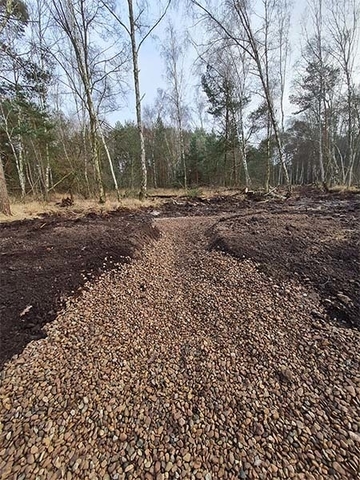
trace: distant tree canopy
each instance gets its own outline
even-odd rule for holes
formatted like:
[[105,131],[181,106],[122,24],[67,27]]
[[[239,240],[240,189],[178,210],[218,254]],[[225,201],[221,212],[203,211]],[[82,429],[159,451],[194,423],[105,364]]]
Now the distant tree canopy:
[[[353,0],[317,0],[308,4],[308,21],[303,31],[303,49],[297,52],[295,69],[290,64],[292,13],[287,0],[266,0],[257,3],[232,1],[206,2],[191,0],[194,14],[206,40],[197,46],[197,59],[192,73],[184,68],[188,47],[185,32],[179,32],[171,21],[164,31],[161,50],[167,87],[159,92],[152,105],[142,106],[138,75],[142,70],[137,50],[153,31],[136,24],[130,32],[127,21],[131,1],[123,8],[118,0],[113,4],[98,0],[0,0],[0,147],[1,161],[0,192],[2,200],[9,194],[25,199],[27,195],[36,195],[47,199],[52,192],[69,190],[104,200],[106,192],[123,188],[129,191],[144,191],[148,188],[189,187],[204,185],[233,187],[307,183],[342,184],[349,186],[360,182],[360,85],[356,72],[359,66],[359,4]],[[131,73],[137,77],[137,120],[109,125],[109,114],[115,111],[133,83],[129,81]],[[140,10],[143,24],[156,26],[170,12],[171,2],[165,0]]]

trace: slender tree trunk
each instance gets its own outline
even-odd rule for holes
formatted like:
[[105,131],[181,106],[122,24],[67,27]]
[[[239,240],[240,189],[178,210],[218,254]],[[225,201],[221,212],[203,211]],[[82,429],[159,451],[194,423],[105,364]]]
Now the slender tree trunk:
[[229,127],[230,123],[229,116],[229,111],[228,106],[226,101],[225,110],[225,145],[224,166],[224,185],[226,188],[227,184],[227,176],[228,160],[228,156],[229,136]]
[[248,187],[249,187],[251,183],[251,179],[249,174],[247,160],[247,155],[246,148],[242,148],[241,150],[242,162],[244,170],[245,180],[245,186]]
[[318,102],[319,112],[319,123],[318,127],[319,143],[319,161],[321,181],[322,185],[326,188],[326,177],[324,163],[324,131],[322,123],[322,116],[324,112],[325,118],[325,129],[326,127],[326,108],[325,104],[323,110],[323,102],[325,102],[325,90],[323,74],[324,63],[323,60],[323,42],[322,23],[323,19],[322,12],[323,2],[322,0],[318,0],[318,9],[316,20],[316,31],[317,39],[318,59],[320,67],[320,97]]
[[9,198],[7,188],[4,171],[3,166],[2,160],[0,157],[0,213],[2,213],[5,215],[11,215],[11,211]]
[[134,17],[133,0],[127,0],[129,17],[129,27],[119,18],[111,7],[104,2],[102,2],[105,7],[122,27],[130,37],[133,63],[133,74],[135,90],[137,125],[139,134],[140,146],[141,178],[141,182],[139,196],[140,200],[144,199],[147,193],[147,170],[146,155],[144,133],[144,128],[142,119],[140,87],[138,58],[139,50],[144,42],[164,18],[172,1],[169,0],[163,12],[148,30],[147,32],[137,44],[136,31],[140,29],[140,25],[142,25],[142,15],[147,8],[146,1],[144,6],[135,2],[139,12],[135,19]]
[[[17,140],[18,138],[18,150],[17,155],[15,155],[18,172],[20,185],[21,189],[21,198],[23,201],[26,195],[26,181],[24,171],[24,155],[23,140],[21,134],[19,134]],[[19,130],[20,132],[21,126],[21,110],[19,109],[18,117],[17,122]]]
[[98,120],[93,103],[90,91],[90,86],[85,75],[84,81],[85,93],[86,91],[87,109],[89,114],[90,132],[90,140],[92,152],[92,158],[94,166],[95,172],[95,177],[99,199],[99,203],[105,203],[106,200],[101,171],[99,150],[97,130],[98,130]]
[[[268,113],[268,131],[269,129],[269,118],[270,120],[278,151],[280,163],[283,170],[286,183],[290,190],[291,185],[289,176],[284,157],[282,141],[281,140],[281,135],[276,117],[270,80],[269,69],[269,31],[270,27],[269,10],[268,2],[264,2],[265,10],[265,65],[263,67],[258,48],[247,15],[246,18],[246,25],[252,46],[257,67],[265,96]],[[270,148],[270,143],[267,147]],[[268,168],[270,169],[270,162]]]
[[103,133],[100,125],[98,120],[97,118],[97,122],[98,132],[102,143],[108,160],[111,173],[114,185],[115,190],[117,195],[117,200],[120,201],[120,194],[117,180],[111,156]]
[[46,158],[45,177],[45,201],[48,201],[49,199],[50,184],[51,176],[50,156],[49,153],[49,145],[48,141],[46,141],[45,152]]
[[349,168],[347,174],[347,186],[350,188],[352,184],[353,175],[354,163],[354,156],[349,166]]
[[270,117],[271,125],[272,127],[279,156],[280,164],[282,168],[286,184],[290,190],[291,185],[290,184],[290,180],[288,172],[285,161],[282,143],[277,121],[276,118],[273,104],[272,99],[268,90],[266,86],[264,86],[265,94]]
[[153,185],[154,189],[157,189],[157,168],[155,155],[153,153],[152,157],[153,173]]
[[240,118],[240,128],[241,146],[240,150],[241,152],[241,159],[244,171],[245,179],[245,187],[249,187],[251,183],[251,179],[249,174],[247,160],[247,145],[246,136],[244,131],[243,114],[243,110],[241,107]]
[[26,195],[26,183],[24,169],[24,165],[23,144],[21,136],[19,136],[19,146],[18,153],[16,161],[19,178],[19,181],[21,189],[21,199],[24,200]]
[[323,134],[322,121],[321,119],[322,115],[321,98],[319,102],[319,106],[318,131],[318,136],[319,152],[319,156],[320,178],[321,182],[324,186],[325,182],[325,173],[323,155]]
[[185,153],[183,135],[183,131],[182,126],[180,121],[179,133],[180,145],[180,157],[184,172],[183,174],[184,184],[184,189],[187,190],[188,186],[187,173],[187,169]]
[[[51,175],[50,154],[49,143],[47,136],[48,130],[45,126],[45,150],[44,189],[44,198],[46,202],[49,200],[50,183]],[[38,46],[40,53],[40,62],[41,70],[44,71],[46,70],[46,66],[44,60],[44,53],[43,55],[44,48],[43,43],[44,37],[44,33],[42,21],[43,13],[41,9],[41,0],[37,0],[37,16],[38,36],[37,40]],[[40,102],[41,108],[45,113],[46,109],[46,103],[47,95],[45,90],[40,93]]]
[[136,34],[135,30],[136,28],[133,10],[133,0],[128,0],[129,19],[133,66],[133,72],[135,91],[137,126],[139,134],[140,144],[140,150],[141,154],[140,158],[141,162],[141,183],[139,195],[140,201],[145,198],[147,191],[147,171],[145,145],[144,132],[142,119],[140,85],[139,76],[138,55],[138,51],[136,43]]
[[178,132],[179,144],[180,166],[182,166],[183,170],[183,174],[184,188],[186,191],[188,186],[187,173],[187,167],[186,162],[184,141],[183,130],[183,124],[181,110],[181,102],[179,90],[177,68],[175,63],[174,65],[174,78],[175,86],[174,84],[175,92],[175,100],[176,116]]
[[92,157],[95,170],[95,177],[99,199],[99,203],[105,203],[105,193],[103,185],[100,164],[98,143],[96,123],[97,123],[96,118],[92,115],[90,115],[90,134],[92,153]]
[[352,183],[353,169],[355,161],[354,146],[354,137],[352,111],[352,86],[350,77],[350,73],[347,68],[346,74],[347,82],[347,87],[348,93],[347,91],[348,127],[348,153],[349,163],[348,161],[349,166],[347,174],[347,186],[350,187]]
[[21,191],[21,199],[24,200],[26,193],[26,180],[24,168],[24,162],[23,153],[22,140],[19,135],[18,144],[19,142],[19,147],[17,151],[11,138],[7,135],[15,160],[16,168],[18,175],[19,183]]
[[168,54],[170,63],[172,67],[171,74],[173,81],[173,99],[175,110],[176,119],[179,141],[179,163],[183,170],[183,179],[184,185],[185,191],[188,186],[187,173],[187,169],[185,153],[185,149],[183,131],[182,97],[181,90],[181,86],[178,69],[178,54],[176,50],[176,46],[175,31],[171,28],[170,35],[170,41],[171,45],[170,50]]
[[237,186],[238,185],[237,172],[237,165],[236,148],[234,144],[233,146],[233,186]]
[[35,193],[35,183],[33,177],[32,171],[30,166],[28,165],[25,166],[26,174],[26,178],[31,190],[31,194],[34,195]]
[[271,155],[270,148],[270,142],[271,128],[269,115],[268,114],[267,125],[267,130],[266,151],[266,170],[264,186],[265,190],[265,193],[268,193],[270,188],[270,173],[271,175],[270,160]]
[[[26,193],[26,180],[24,168],[23,147],[22,139],[20,133],[17,137],[18,149],[15,145],[12,136],[8,123],[8,118],[2,107],[1,108],[2,114],[5,133],[8,141],[15,160],[15,163],[19,181],[19,185],[21,190],[21,199],[24,200]],[[17,126],[20,131],[21,124],[20,111],[17,117]]]
[[[84,176],[86,187],[87,197],[91,197],[91,192],[89,180],[88,169],[88,151],[87,132],[86,123],[84,117],[83,119],[83,127],[81,133],[83,145],[84,153]],[[65,154],[68,158],[67,150],[64,142],[63,148],[64,147]]]
[[134,160],[132,155],[131,157],[131,172],[130,185],[130,189],[133,190],[134,188]]

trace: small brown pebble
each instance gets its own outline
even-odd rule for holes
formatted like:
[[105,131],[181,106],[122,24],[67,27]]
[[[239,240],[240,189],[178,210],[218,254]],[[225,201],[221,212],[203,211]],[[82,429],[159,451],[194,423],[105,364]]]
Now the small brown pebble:
[[346,475],[346,472],[342,466],[337,462],[333,462],[332,467],[333,465],[333,469],[342,475]]
[[191,459],[191,455],[190,453],[186,453],[183,457],[183,460],[188,463],[189,463]]

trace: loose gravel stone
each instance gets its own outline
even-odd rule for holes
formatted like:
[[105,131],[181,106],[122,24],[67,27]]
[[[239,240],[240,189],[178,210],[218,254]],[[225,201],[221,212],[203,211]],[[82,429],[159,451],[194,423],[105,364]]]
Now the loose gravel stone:
[[138,260],[103,275],[76,298],[71,299],[55,321],[46,327],[48,337],[29,344],[21,355],[12,359],[1,373],[0,406],[0,479],[7,479],[178,479],[290,479],[356,479],[360,470],[360,421],[359,332],[323,322],[315,325],[313,311],[323,312],[317,295],[296,280],[279,283],[266,276],[249,260],[240,261],[218,252],[208,252],[206,233],[215,219],[208,218],[157,219],[162,235],[159,241],[146,248]]

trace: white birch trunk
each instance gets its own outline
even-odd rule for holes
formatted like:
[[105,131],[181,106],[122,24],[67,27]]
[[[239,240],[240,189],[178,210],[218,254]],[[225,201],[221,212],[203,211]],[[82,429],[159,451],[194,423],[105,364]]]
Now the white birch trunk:
[[133,10],[133,4],[132,0],[128,0],[129,19],[133,66],[133,73],[135,92],[137,126],[139,135],[140,145],[141,180],[139,196],[140,200],[144,199],[147,193],[147,173],[146,156],[144,134],[144,129],[142,119],[141,99],[139,74],[138,57],[138,50],[136,42],[135,22]]

